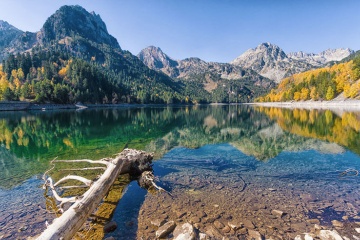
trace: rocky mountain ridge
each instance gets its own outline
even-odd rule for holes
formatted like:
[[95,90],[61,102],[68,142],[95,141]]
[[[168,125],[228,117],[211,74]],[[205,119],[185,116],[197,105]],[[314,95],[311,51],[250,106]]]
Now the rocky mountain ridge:
[[354,51],[350,49],[329,49],[318,54],[299,52],[286,54],[281,48],[274,44],[268,43],[262,43],[254,49],[249,49],[231,62],[233,65],[242,67],[247,69],[251,69],[263,76],[273,80],[279,83],[284,78],[296,73],[306,71],[314,68],[323,66],[332,61],[339,61],[353,53]]
[[354,51],[348,48],[339,48],[337,49],[328,49],[317,54],[311,53],[306,53],[302,51],[296,52],[292,52],[287,54],[288,57],[296,60],[305,61],[315,66],[321,66],[327,63],[334,61],[339,61],[345,58],[354,53]]
[[[181,79],[187,81],[197,78],[201,78],[207,85],[211,84],[215,87],[217,81],[221,79],[228,80],[236,80],[247,79],[251,82],[254,82],[255,85],[267,88],[273,85],[272,81],[263,77],[251,70],[244,69],[241,67],[227,63],[207,62],[196,57],[192,57],[181,60],[174,60],[162,51],[159,47],[149,46],[141,51],[137,56],[144,64],[150,68],[161,72],[173,78]],[[213,89],[207,89],[210,91]]]

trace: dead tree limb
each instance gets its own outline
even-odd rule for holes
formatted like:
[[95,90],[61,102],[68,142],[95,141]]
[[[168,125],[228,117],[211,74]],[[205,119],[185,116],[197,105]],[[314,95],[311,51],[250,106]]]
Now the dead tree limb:
[[[81,227],[88,217],[98,206],[101,202],[103,198],[107,193],[119,174],[123,174],[128,173],[132,175],[139,175],[146,170],[151,170],[151,162],[154,155],[144,152],[130,149],[126,149],[113,159],[107,159],[107,167],[105,171],[96,182],[94,182],[91,186],[80,198],[76,198],[75,203],[58,218],[56,218],[53,222],[37,239],[40,240],[71,239],[74,235]],[[98,161],[86,160],[87,162],[96,163],[106,162],[102,160]],[[59,159],[54,161],[59,162]]]

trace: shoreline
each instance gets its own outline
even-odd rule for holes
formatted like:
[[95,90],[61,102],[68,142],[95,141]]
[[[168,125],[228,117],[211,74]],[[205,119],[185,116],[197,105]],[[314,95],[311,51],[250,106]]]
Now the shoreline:
[[[111,104],[72,104],[34,103],[18,101],[0,101],[0,111],[37,111],[58,110],[62,110],[71,109],[78,110],[90,108],[128,108],[151,107],[173,107],[194,106],[198,105],[180,104],[141,104],[135,103],[131,104],[127,103]],[[219,103],[197,104],[200,105],[207,105],[211,106],[224,105],[232,105],[236,104],[241,105],[260,106],[267,107],[275,107],[293,109],[297,108],[306,109],[325,109],[348,110],[360,110],[360,100],[334,100],[330,101],[306,101],[278,102],[264,102],[242,103]]]
[[293,109],[297,108],[306,109],[326,109],[347,110],[360,110],[360,100],[334,100],[332,101],[302,101],[294,102],[296,101],[288,102],[262,102],[246,103],[249,105],[261,106],[266,107],[273,107],[286,108]]

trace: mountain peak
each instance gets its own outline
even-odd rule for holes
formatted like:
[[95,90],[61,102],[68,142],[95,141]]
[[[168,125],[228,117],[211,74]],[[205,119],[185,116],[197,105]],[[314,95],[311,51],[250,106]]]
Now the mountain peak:
[[172,70],[178,65],[178,62],[172,59],[167,55],[158,47],[153,46],[149,46],[141,51],[137,56],[145,65],[152,69],[159,70],[163,71],[163,72],[172,77],[175,77],[178,73]]
[[94,12],[90,13],[82,7],[78,5],[72,6],[67,5],[63,6],[52,15],[48,18],[41,30],[42,42],[50,42],[53,40],[58,41],[66,37],[70,37],[79,36],[89,40],[96,43],[103,44],[107,44],[114,48],[120,48],[120,47],[116,39],[108,33],[107,28],[101,17]]
[[10,24],[6,21],[0,20],[0,31],[8,31],[10,30],[17,31],[21,32],[22,31],[18,29]]
[[278,82],[283,78],[289,74],[293,73],[295,71],[299,71],[304,70],[307,66],[307,64],[301,63],[299,66],[297,65],[294,67],[292,62],[281,48],[274,44],[267,42],[259,45],[254,49],[250,49],[232,61],[231,64],[242,67],[247,69],[251,69],[263,76]]

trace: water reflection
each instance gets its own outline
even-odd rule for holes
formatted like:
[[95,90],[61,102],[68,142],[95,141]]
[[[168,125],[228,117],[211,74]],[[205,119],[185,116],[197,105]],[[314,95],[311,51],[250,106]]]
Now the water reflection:
[[338,144],[349,149],[355,153],[360,154],[360,112],[333,112],[329,110],[315,110],[295,109],[273,108],[257,107],[256,110],[267,115],[271,119],[276,121],[276,122],[283,130],[297,135]]
[[175,147],[181,146],[189,148],[198,148],[208,144],[229,143],[242,152],[259,160],[269,160],[284,151],[297,151],[307,149],[314,149],[325,152],[331,151],[335,153],[344,152],[343,146],[358,154],[360,141],[360,113],[344,113],[340,115],[329,111],[305,110],[295,110],[271,108],[254,108],[243,106],[206,106],[204,107],[120,109],[107,109],[87,110],[79,112],[73,111],[14,113],[0,113],[0,120],[0,176],[0,187],[7,189],[17,185],[35,174],[43,173],[48,167],[48,162],[55,157],[59,159],[100,158],[114,154],[127,147],[140,149],[155,152],[155,157],[159,158]]
[[[45,198],[41,204],[35,204],[43,198],[42,193],[37,187],[41,185],[41,181],[32,177],[44,173],[49,167],[49,161],[56,157],[60,159],[75,159],[86,158],[97,159],[115,154],[127,147],[141,149],[154,152],[159,164],[163,161],[162,167],[166,169],[170,167],[176,170],[168,170],[169,177],[173,171],[186,172],[186,179],[176,176],[172,179],[162,179],[177,192],[177,186],[182,184],[186,190],[189,182],[198,182],[206,185],[213,180],[212,187],[220,186],[218,190],[229,189],[228,183],[233,183],[235,189],[245,189],[245,182],[240,186],[235,185],[241,183],[240,172],[246,175],[262,189],[257,197],[261,198],[261,191],[271,187],[275,180],[281,183],[281,188],[286,186],[286,182],[299,179],[296,186],[317,182],[311,177],[317,174],[316,166],[327,165],[323,184],[328,184],[327,180],[336,177],[335,169],[340,169],[341,157],[335,159],[339,164],[330,173],[332,161],[322,161],[325,156],[346,156],[347,164],[360,158],[352,153],[360,154],[360,113],[350,112],[342,112],[295,110],[272,108],[255,108],[244,106],[232,105],[230,106],[209,106],[121,109],[88,109],[80,112],[72,111],[0,113],[0,196],[7,196],[0,199],[0,216],[6,216],[0,222],[1,226],[11,226],[15,235],[10,237],[25,236],[27,232],[18,233],[18,226],[6,220],[21,216],[31,207],[30,212],[40,214],[38,207],[45,208]],[[15,207],[22,203],[23,195],[22,188],[37,188],[33,196],[29,195],[28,201],[20,211],[7,207],[10,200]],[[311,201],[319,194],[309,189],[314,186],[321,196],[321,187],[309,184],[307,191],[299,191],[301,195],[297,202],[307,201],[307,192],[311,192]],[[340,195],[348,194],[353,190],[350,185],[335,190],[339,192],[331,201],[335,202]],[[315,160],[311,163],[314,169],[308,168],[299,175],[301,168],[309,163],[301,161],[310,157]],[[318,204],[311,208],[307,208],[310,215],[319,214]],[[294,187],[283,196],[282,201],[292,197]],[[38,224],[42,224],[45,220],[44,215],[36,217]],[[360,201],[349,198],[343,201],[351,202],[354,206]],[[244,200],[249,200],[246,196],[238,201],[234,198],[234,206]],[[193,157],[189,148],[201,153]],[[279,197],[279,192],[269,194],[275,197]],[[235,178],[233,182],[228,181],[229,176]],[[197,169],[196,174],[187,169]],[[31,233],[37,233],[35,228],[31,228]],[[123,222],[134,222],[132,218]],[[25,213],[30,220],[31,214]],[[292,171],[283,172],[284,168]],[[273,181],[268,181],[269,175]],[[239,156],[235,160],[232,156]],[[190,192],[195,195],[199,192]],[[278,207],[283,203],[279,201]]]

